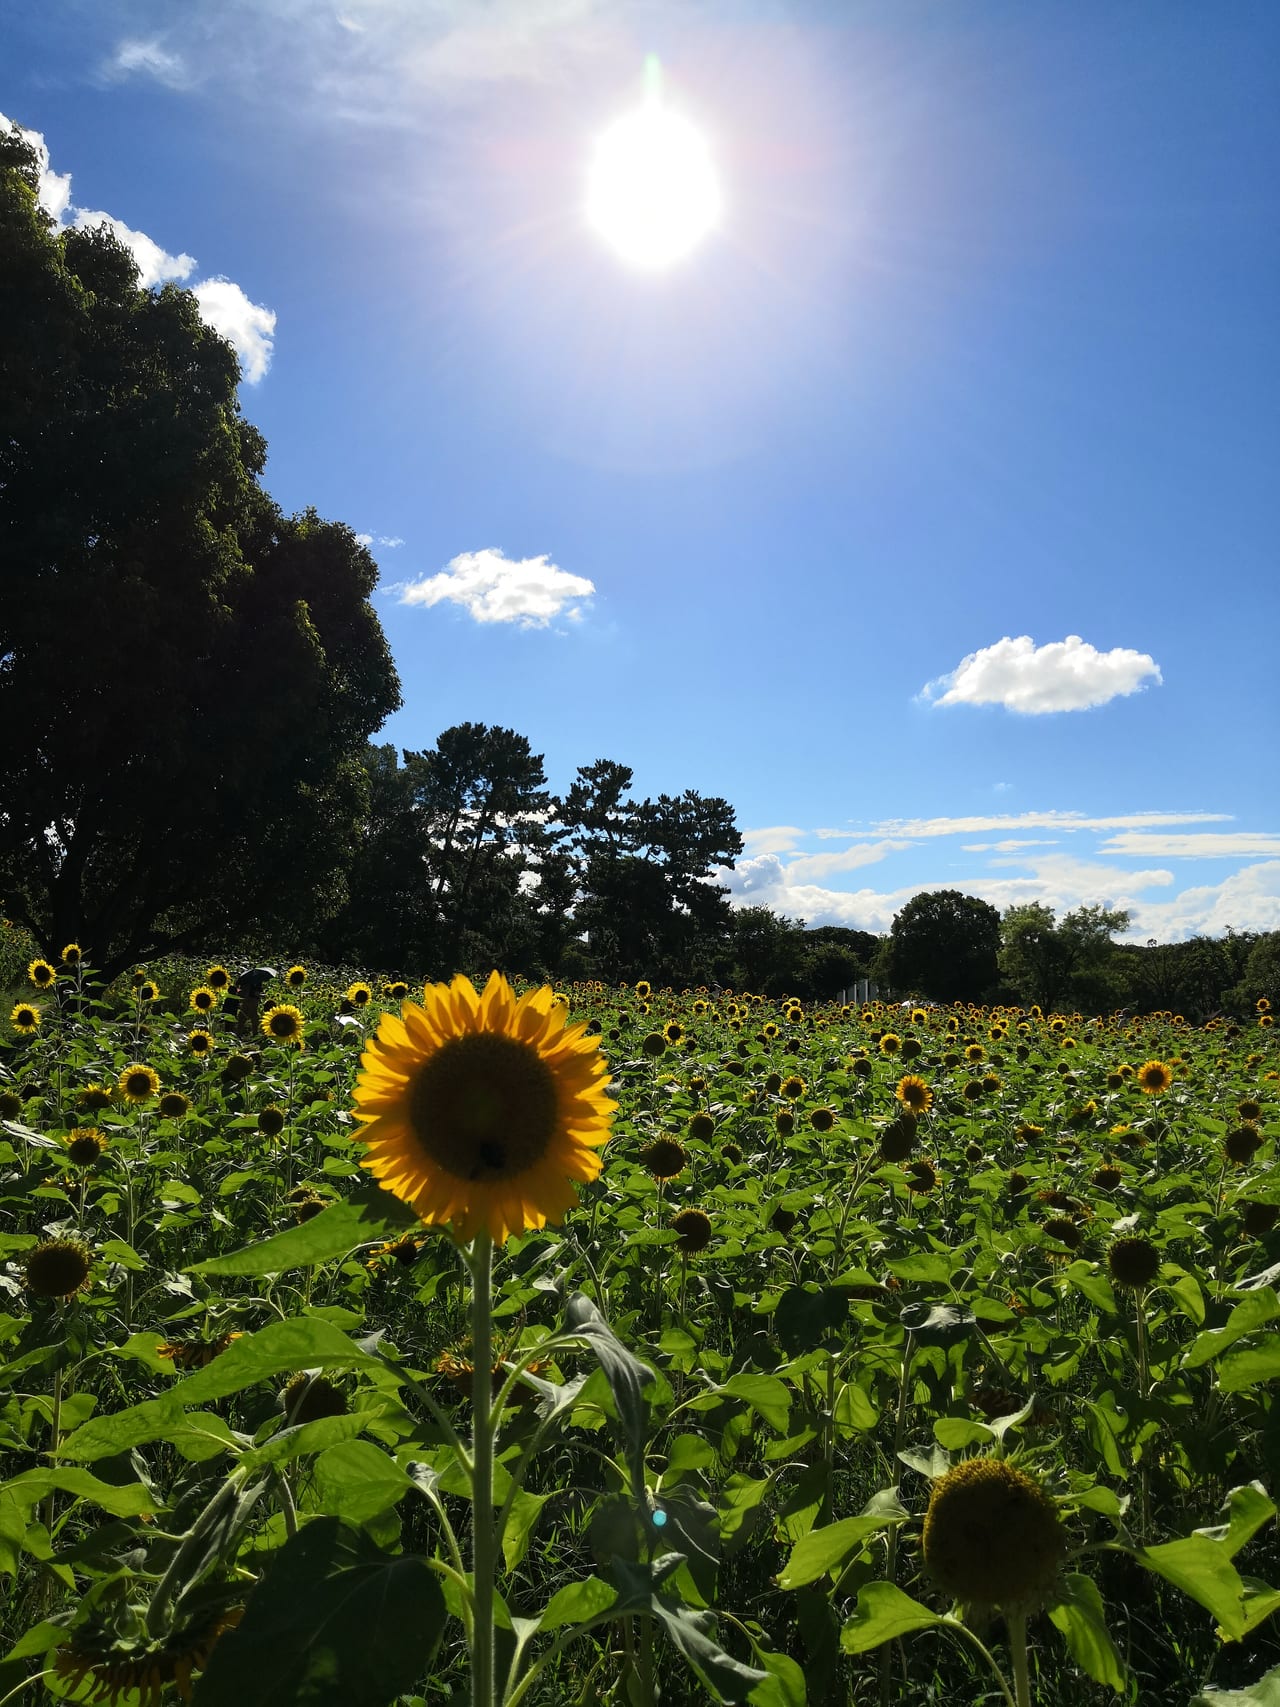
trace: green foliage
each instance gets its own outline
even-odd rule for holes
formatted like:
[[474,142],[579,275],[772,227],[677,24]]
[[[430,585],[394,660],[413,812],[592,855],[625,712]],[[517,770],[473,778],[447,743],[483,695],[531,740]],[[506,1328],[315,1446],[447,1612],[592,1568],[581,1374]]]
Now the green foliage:
[[896,915],[876,968],[891,988],[947,1002],[981,1000],[996,984],[1001,916],[988,903],[951,889],[918,893]]
[[[499,1253],[493,1286],[498,1673],[525,1689],[516,1707],[566,1699],[729,1701],[788,1707],[876,1697],[886,1654],[888,1699],[979,1699],[1012,1664],[1003,1627],[974,1630],[922,1568],[921,1524],[933,1480],[968,1454],[1011,1455],[1050,1491],[1069,1539],[1062,1577],[1030,1630],[1035,1700],[1181,1699],[1257,1689],[1275,1655],[1280,1569],[1273,1495],[1280,1232],[1245,1216],[1280,1199],[1280,1059],[1272,1030],[988,1010],[825,1005],[572,986],[571,1016],[601,1027],[620,1108],[604,1171],[560,1228],[533,1229]],[[340,1012],[358,968],[311,968],[297,991],[282,982],[291,954],[270,952],[265,1004],[295,998],[307,1023],[305,1050],[239,1037],[226,1005],[212,1012],[210,1058],[190,1055],[188,995],[208,963],[168,960],[155,1004],[83,967],[58,973],[39,1035],[0,1042],[0,1081],[22,1112],[0,1127],[1,1438],[0,1567],[9,1585],[4,1690],[57,1663],[63,1697],[122,1667],[192,1663],[195,1703],[266,1688],[277,1701],[393,1699],[466,1690],[465,1616],[473,1517],[465,1458],[472,1390],[465,1289],[452,1240],[427,1231],[362,1172],[349,1086],[384,1004]],[[93,1258],[89,1290],[58,1302],[28,1291],[24,1265],[44,1239],[82,1238]],[[78,1095],[143,1061],[190,1104],[180,1118],[116,1101],[87,1114]],[[1107,1252],[1126,1236],[1154,1245],[1158,1271],[1141,1295],[1111,1279]],[[887,1159],[905,1070],[932,1092],[903,1159]],[[1221,1146],[1251,1100],[1262,1142],[1248,1163],[1230,1163]],[[660,1185],[645,1171],[646,1144],[678,1138],[686,1164]],[[96,1165],[78,1169],[64,1141],[90,1119],[109,1141]],[[695,1208],[711,1220],[706,1249],[682,1251],[675,1217]],[[1168,1061],[1173,1085],[1149,1096],[1118,1068]]]
[[370,601],[377,569],[349,529],[307,513],[286,518],[259,487],[266,445],[239,412],[235,353],[200,317],[193,295],[173,287],[143,291],[131,255],[107,229],[53,231],[30,194],[30,167],[10,137],[0,172],[0,522],[5,564],[0,609],[4,654],[0,701],[8,732],[0,760],[0,874],[10,915],[29,926],[49,955],[76,939],[108,975],[135,958],[221,930],[287,930],[335,908],[365,800],[360,750],[400,697],[393,665]]

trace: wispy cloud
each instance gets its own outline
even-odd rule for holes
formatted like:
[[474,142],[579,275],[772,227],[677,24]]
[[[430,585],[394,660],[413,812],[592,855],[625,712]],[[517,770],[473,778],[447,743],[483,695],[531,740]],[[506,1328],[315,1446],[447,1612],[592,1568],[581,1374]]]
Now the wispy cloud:
[[961,851],[972,853],[995,852],[1007,853],[1030,847],[1058,845],[1056,838],[1008,838],[995,842],[966,843]]
[[398,536],[384,536],[366,532],[356,534],[356,541],[367,548],[375,545],[387,549],[395,549],[401,547],[405,544],[404,539]]
[[196,268],[195,258],[185,252],[177,255],[170,254],[146,234],[130,227],[122,221],[105,212],[76,208],[71,223],[78,229],[107,228],[131,252],[139,269],[139,282],[145,290],[167,281],[185,281]]
[[836,852],[813,855],[800,855],[791,860],[787,869],[791,881],[813,882],[840,872],[852,870],[880,862],[893,853],[905,851],[913,845],[907,840],[882,840],[874,843],[859,843]]
[[1232,859],[1280,856],[1280,834],[1265,832],[1242,832],[1163,834],[1135,832],[1114,836],[1101,845],[1100,852],[1155,858],[1223,858]]
[[165,48],[158,37],[145,38],[126,38],[120,42],[102,67],[103,74],[110,80],[119,80],[138,75],[149,77],[169,87],[179,89],[189,86],[191,78],[182,56]]
[[919,697],[931,705],[1000,705],[1017,714],[1035,715],[1092,708],[1137,691],[1150,682],[1161,684],[1161,673],[1152,656],[1125,647],[1103,653],[1077,635],[1037,647],[1030,636],[1004,638],[965,657],[955,669],[927,684]]
[[239,285],[225,278],[215,277],[196,284],[193,289],[202,317],[233,346],[239,358],[244,379],[251,385],[259,383],[268,370],[273,352],[277,316],[271,309],[251,301]]
[[511,560],[498,548],[488,548],[455,556],[441,572],[415,582],[403,583],[388,590],[398,594],[398,603],[431,607],[445,602],[461,606],[478,624],[517,623],[523,627],[544,627],[561,615],[572,621],[581,620],[585,602],[596,591],[592,580],[568,573],[544,555]]
[[778,825],[743,829],[741,833],[743,838],[744,850],[748,856],[765,853],[778,853],[790,851],[804,838],[805,832],[797,826]]
[[[1003,830],[1050,829],[1061,832],[1147,829],[1179,825],[1230,821],[1231,814],[1199,812],[1145,812],[1095,817],[1063,810],[1009,814],[889,820],[878,822],[871,832],[876,835],[926,838],[959,834],[981,834]],[[857,834],[853,831],[817,831],[818,836]]]

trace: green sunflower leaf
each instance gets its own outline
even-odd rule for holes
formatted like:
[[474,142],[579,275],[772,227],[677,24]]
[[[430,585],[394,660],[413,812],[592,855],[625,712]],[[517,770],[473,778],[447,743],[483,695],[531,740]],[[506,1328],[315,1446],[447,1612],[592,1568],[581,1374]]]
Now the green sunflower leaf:
[[308,1267],[346,1256],[358,1247],[375,1242],[394,1239],[422,1225],[413,1210],[377,1185],[367,1185],[344,1201],[333,1204],[308,1221],[233,1252],[192,1265],[185,1272],[196,1274],[254,1276],[277,1274],[296,1267]]

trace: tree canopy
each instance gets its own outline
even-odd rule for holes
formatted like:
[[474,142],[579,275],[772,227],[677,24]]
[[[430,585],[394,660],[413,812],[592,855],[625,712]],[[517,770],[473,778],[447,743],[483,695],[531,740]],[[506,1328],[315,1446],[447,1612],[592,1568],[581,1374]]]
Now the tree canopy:
[[997,981],[1001,915],[989,903],[951,889],[917,893],[896,915],[878,961],[878,972],[892,988],[946,1002],[982,999]]
[[258,483],[267,457],[263,438],[239,413],[235,352],[202,320],[190,292],[140,289],[134,259],[108,230],[57,230],[36,203],[36,158],[18,131],[0,135],[0,637],[0,874],[8,913],[31,928],[50,953],[73,938],[108,972],[135,957],[204,938],[308,923],[338,905],[368,793],[360,757],[370,735],[400,700],[396,672],[370,599],[377,569],[350,529],[314,514],[285,517]]

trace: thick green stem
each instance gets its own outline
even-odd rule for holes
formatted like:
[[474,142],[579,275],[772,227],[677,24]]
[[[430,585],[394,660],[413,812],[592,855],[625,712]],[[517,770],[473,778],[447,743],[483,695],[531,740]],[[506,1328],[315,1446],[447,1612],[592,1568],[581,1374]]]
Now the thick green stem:
[[[893,1472],[896,1479],[900,1475],[898,1454],[902,1451],[911,1389],[911,1368],[915,1350],[914,1334],[908,1330],[905,1340],[893,1445]],[[890,1674],[892,1645],[887,1643],[881,1651],[879,1680],[881,1707],[888,1707],[891,1678]],[[895,1524],[890,1530],[887,1547],[885,1578],[891,1584],[895,1582],[898,1529]]]
[[1006,1614],[1006,1624],[1011,1652],[1015,1699],[1018,1707],[1031,1707],[1031,1700],[1026,1633],[1026,1614]]
[[[1135,1312],[1139,1394],[1144,1403],[1149,1398],[1150,1388],[1149,1356],[1145,1306],[1145,1292],[1141,1289],[1136,1293]],[[1143,1456],[1140,1468],[1140,1502],[1139,1511],[1140,1539],[1145,1543],[1150,1531],[1150,1469],[1147,1457],[1148,1442],[1143,1444]]]
[[[49,1454],[51,1465],[56,1466],[61,1436],[61,1410],[63,1383],[63,1373],[60,1369],[55,1372],[53,1379],[51,1409],[51,1430]],[[42,1505],[42,1521],[51,1538],[55,1509],[55,1494],[51,1488]]]
[[495,1707],[494,1580],[496,1561],[496,1534],[493,1499],[493,1427],[491,1282],[492,1278],[492,1239],[487,1230],[478,1233],[471,1248],[470,1265],[472,1289],[473,1425],[472,1468],[473,1541],[472,1564],[474,1606],[471,1707]]

